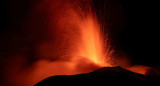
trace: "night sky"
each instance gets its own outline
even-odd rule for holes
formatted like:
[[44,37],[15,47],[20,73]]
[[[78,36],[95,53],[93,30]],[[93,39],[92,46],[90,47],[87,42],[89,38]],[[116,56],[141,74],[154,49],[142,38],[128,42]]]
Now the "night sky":
[[[129,58],[133,60],[133,64],[138,64],[150,66],[160,66],[159,59],[160,58],[159,53],[160,46],[159,45],[159,35],[160,37],[159,28],[159,6],[158,1],[156,2],[149,0],[144,1],[136,0],[93,0],[93,5],[96,12],[100,21],[102,22],[106,22],[110,24],[106,30],[107,32],[109,29],[109,34],[111,42],[111,44],[118,54],[118,52],[123,51],[128,54]],[[29,16],[31,11],[30,9],[36,5],[36,0],[5,0],[2,2],[1,0],[1,10],[0,41],[0,69],[3,71],[0,71],[1,77],[3,79],[4,70],[6,65],[4,65],[7,60],[13,58],[15,58],[11,56],[22,54],[28,57],[27,60],[26,64],[22,66],[27,67],[29,66],[34,62],[41,58],[36,55],[35,52],[35,46],[40,42],[44,40],[50,40],[47,33],[47,29],[44,29],[44,27],[47,27],[47,23],[43,21],[43,16],[41,19],[40,17],[46,14],[42,14],[36,16],[38,17],[33,17],[33,15]],[[35,23],[33,28],[33,23],[29,23],[36,20],[39,21]],[[53,59],[51,60],[55,60],[57,59]]]

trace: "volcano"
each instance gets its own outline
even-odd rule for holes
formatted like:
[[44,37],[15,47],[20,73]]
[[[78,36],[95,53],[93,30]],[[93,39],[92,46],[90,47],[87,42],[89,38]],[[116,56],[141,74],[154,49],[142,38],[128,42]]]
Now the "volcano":
[[101,68],[92,72],[83,74],[73,75],[68,75],[53,76],[46,79],[45,79],[34,86],[48,86],[61,85],[65,84],[64,85],[95,85],[95,84],[102,85],[120,85],[124,86],[137,85],[150,85],[154,86],[158,85],[159,80],[160,82],[160,77],[156,76],[147,75],[143,75],[129,71],[120,67],[105,67]]
[[[159,6],[158,2],[148,0],[140,2],[140,0],[3,0],[2,7],[2,14],[0,34],[0,74],[0,86],[55,86],[64,84],[65,85],[86,85],[90,86],[95,84],[112,86],[117,85],[142,85],[142,86],[151,84],[152,86],[156,86],[160,80],[160,62],[159,54],[160,44],[159,39],[160,35],[159,30],[159,12]],[[139,65],[141,66],[134,66]]]

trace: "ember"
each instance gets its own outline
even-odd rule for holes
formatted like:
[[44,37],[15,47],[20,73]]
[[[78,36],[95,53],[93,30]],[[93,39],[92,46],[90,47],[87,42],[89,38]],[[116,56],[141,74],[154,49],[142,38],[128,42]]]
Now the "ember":
[[[139,31],[139,29],[136,25],[133,29],[132,28],[137,21],[136,18],[133,24],[134,17],[128,15],[133,13],[129,10],[124,12],[125,5],[123,2],[127,2],[127,0],[60,0],[7,0],[4,13],[7,17],[4,22],[4,30],[0,37],[2,41],[1,46],[0,63],[2,71],[0,71],[2,83],[2,86],[32,86],[39,82],[41,82],[36,85],[47,84],[44,79],[52,77],[48,80],[57,79],[55,80],[62,79],[66,81],[65,79],[70,79],[69,82],[72,82],[72,78],[79,82],[79,79],[95,81],[99,80],[99,82],[104,81],[102,84],[104,83],[116,80],[117,81],[124,82],[123,80],[131,82],[129,83],[134,83],[134,81],[145,83],[151,83],[159,81],[160,72],[158,67],[153,67],[144,66],[143,62],[148,59],[150,64],[150,58],[147,57],[152,49],[148,49],[148,45],[141,48],[142,44],[148,43],[148,37],[147,41],[138,46],[137,40],[134,40],[135,34]],[[131,29],[131,31],[125,32],[126,27],[127,28]],[[159,60],[152,60],[152,61],[159,64]],[[145,54],[141,52],[144,47]],[[157,55],[152,53],[149,57],[154,57],[151,55]],[[125,21],[127,21],[127,25],[125,27]],[[136,39],[140,39],[138,34]],[[52,81],[49,83],[54,84]],[[97,7],[96,4],[100,4]],[[128,39],[127,36],[131,36]],[[116,66],[122,66],[120,67],[114,67]],[[65,75],[63,76],[57,76],[59,75]],[[134,36],[133,39],[131,35]],[[133,65],[137,63],[138,65]],[[136,31],[135,28],[138,28]],[[141,31],[144,33],[144,30]],[[143,54],[138,55],[139,53]],[[124,4],[123,6],[120,5]]]

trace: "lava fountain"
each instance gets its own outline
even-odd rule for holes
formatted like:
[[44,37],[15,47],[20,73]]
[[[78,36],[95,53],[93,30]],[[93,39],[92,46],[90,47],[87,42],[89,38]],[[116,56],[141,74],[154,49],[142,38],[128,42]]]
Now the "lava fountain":
[[[110,48],[110,45],[106,45],[106,46],[103,44],[109,44],[103,42],[108,42],[106,37],[105,39],[102,30],[103,32],[103,29],[101,25],[98,21],[96,14],[93,10],[91,6],[91,1],[87,0],[83,0],[83,1],[78,0],[74,1],[73,0],[65,2],[68,4],[63,4],[63,6],[59,11],[56,19],[57,21],[55,25],[54,25],[51,20],[50,25],[51,32],[55,32],[53,34],[58,31],[59,31],[58,35],[61,35],[60,38],[62,43],[61,46],[62,52],[67,52],[61,56],[64,58],[64,55],[67,56],[71,57],[72,60],[75,60],[83,58],[87,59],[96,64],[103,66],[108,66],[110,65],[105,62],[110,58],[106,55],[109,54],[106,50]],[[55,17],[54,19],[50,19],[54,21],[55,23]],[[52,30],[55,26],[56,26],[56,29]],[[60,34],[64,34],[62,35]]]
[[[104,36],[104,29],[102,25],[99,21],[92,5],[92,0],[43,0],[35,1],[32,6],[27,15],[27,18],[24,20],[23,25],[27,34],[26,37],[28,37],[29,41],[36,39],[37,35],[36,31],[41,31],[41,33],[45,33],[45,37],[43,34],[39,34],[42,40],[34,44],[34,53],[37,59],[39,60],[35,60],[30,66],[24,67],[21,65],[28,64],[26,60],[29,56],[21,53],[15,55],[13,59],[8,63],[12,64],[6,70],[6,78],[4,82],[6,82],[7,86],[30,86],[50,76],[59,75],[68,75],[84,73],[90,72],[101,67],[107,66],[111,66],[110,63],[110,59],[112,55],[112,50],[109,44],[108,38],[106,34]],[[23,49],[25,48],[20,48]]]

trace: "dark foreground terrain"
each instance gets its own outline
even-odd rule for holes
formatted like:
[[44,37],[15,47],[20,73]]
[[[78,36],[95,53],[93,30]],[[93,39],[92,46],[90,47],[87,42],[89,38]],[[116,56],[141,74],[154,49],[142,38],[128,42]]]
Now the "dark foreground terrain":
[[74,75],[66,76],[67,75],[53,76],[48,78],[36,84],[35,86],[60,86],[64,85],[68,86],[72,85],[71,86],[83,85],[84,86],[98,85],[99,86],[104,85],[108,86],[107,85],[113,86],[117,85],[122,86],[132,86],[134,85],[141,86],[139,85],[143,86],[147,85],[154,86],[160,86],[160,77],[156,76],[143,75],[135,73],[132,72],[124,69],[120,67],[105,67],[94,71],[90,73]]

